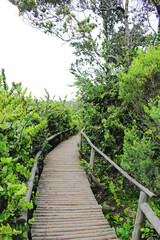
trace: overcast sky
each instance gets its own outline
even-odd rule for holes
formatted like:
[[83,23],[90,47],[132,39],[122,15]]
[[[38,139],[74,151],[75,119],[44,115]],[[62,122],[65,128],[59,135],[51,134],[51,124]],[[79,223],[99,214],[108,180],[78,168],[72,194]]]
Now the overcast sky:
[[70,65],[75,59],[71,48],[56,37],[46,35],[40,31],[29,26],[23,22],[18,15],[18,9],[6,0],[0,0],[0,69],[4,68],[6,74],[7,82],[10,86],[12,82],[22,82],[23,89],[27,87],[28,91],[26,92],[32,92],[32,95],[38,97],[44,97],[45,93],[44,88],[46,88],[52,98],[55,94],[57,100],[59,95],[63,99],[67,94],[67,100],[73,99],[75,95],[75,88],[68,87],[68,85],[73,83],[74,78],[69,71]]

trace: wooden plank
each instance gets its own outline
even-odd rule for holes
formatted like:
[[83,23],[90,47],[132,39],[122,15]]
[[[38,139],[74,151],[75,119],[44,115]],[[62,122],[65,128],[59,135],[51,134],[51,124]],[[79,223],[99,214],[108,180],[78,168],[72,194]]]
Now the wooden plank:
[[[89,223],[86,227],[84,224],[84,223],[77,225],[79,224],[73,225],[75,224],[68,224],[64,223],[66,224],[57,225],[56,223],[56,226],[53,222],[53,224],[41,224],[40,226],[40,222],[39,224],[34,224],[32,227],[32,229],[38,229],[44,228],[49,229],[47,228],[51,229],[49,228],[58,229],[59,231],[66,229],[74,229],[72,228],[81,230],[84,229],[94,229],[99,228],[99,229],[103,227],[107,228],[111,228],[110,227],[109,223],[107,226],[105,221],[105,223],[100,222],[99,225],[97,222],[96,224],[92,223],[89,226]],[[41,228],[39,227],[41,226]]]
[[99,231],[105,233],[103,232],[108,233],[112,233],[112,230],[109,225],[108,227],[102,226],[98,226],[97,228],[93,227],[89,228],[84,226],[85,227],[77,228],[74,227],[70,228],[55,228],[51,227],[47,229],[42,227],[41,229],[34,229],[32,230],[32,234],[35,233],[35,234],[44,233],[47,235],[47,233],[54,233],[58,235],[59,234],[69,234],[74,232],[74,233],[78,234],[83,232],[84,233],[94,233],[98,231],[99,233]]
[[55,216],[45,216],[45,218],[42,216],[36,216],[37,221],[38,220],[42,220],[47,221],[48,219],[48,221],[52,220],[57,221],[55,220],[62,221],[60,220],[64,221],[65,220],[70,221],[70,220],[72,221],[73,219],[77,221],[78,219],[80,220],[82,219],[90,221],[88,220],[92,220],[93,217],[94,216],[95,220],[99,221],[97,220],[100,220],[98,219],[103,220],[104,216],[99,216],[98,214],[95,218],[95,215],[85,215],[81,216],[81,214],[78,218],[78,216],[68,216],[70,215],[66,216],[62,216],[64,215],[59,216],[53,215]]
[[133,231],[132,240],[140,240],[141,233],[140,229],[141,230],[144,219],[144,215],[140,208],[140,205],[145,202],[147,202],[147,196],[144,192],[140,192],[140,196],[139,199],[137,212],[136,217],[134,229]]
[[54,226],[59,225],[66,226],[71,225],[73,226],[78,225],[89,226],[92,224],[93,225],[101,224],[105,224],[107,227],[108,223],[107,220],[104,218],[97,220],[96,219],[92,219],[88,221],[88,219],[78,219],[75,221],[71,219],[69,221],[64,219],[59,220],[51,219],[48,221],[47,218],[45,222],[44,223],[43,219],[36,220],[33,225],[33,227],[36,223],[36,225],[39,224],[39,225],[43,224],[48,226],[49,225],[56,225]]
[[93,170],[94,160],[95,153],[95,149],[91,147],[91,151],[90,162],[90,169]]
[[[109,238],[105,236],[97,236],[99,237],[95,236],[91,236],[93,237],[83,237],[83,240],[112,240],[110,239],[115,240],[117,240],[117,238],[113,237],[111,238],[110,236]],[[31,239],[36,240],[57,240],[57,238],[47,237],[47,235],[44,239],[44,237],[40,238],[42,237],[34,237]],[[71,240],[75,239],[78,240],[82,240],[82,238],[77,237],[75,238],[65,239],[67,240]]]
[[78,211],[82,210],[86,211],[90,211],[94,210],[98,211],[102,210],[102,206],[100,205],[93,205],[95,206],[89,205],[82,205],[78,206],[80,205],[73,206],[69,204],[70,205],[63,205],[61,206],[53,205],[51,209],[51,207],[46,208],[48,207],[39,208],[39,207],[36,208],[36,212],[37,210],[42,211],[42,210],[47,211],[56,211],[54,210],[60,211],[67,210]]
[[113,235],[113,231],[112,233],[111,230],[107,232],[107,229],[105,232],[101,231],[87,232],[82,233],[84,232],[73,233],[72,234],[70,233],[65,233],[65,235],[62,235],[62,233],[54,233],[54,237],[53,234],[53,233],[46,232],[45,234],[41,233],[40,234],[36,233],[32,234],[32,238],[33,240],[34,238],[33,239],[34,236],[43,237],[41,236],[45,237],[43,238],[44,240],[47,236],[49,237],[51,236],[53,240],[56,239],[56,240],[71,239],[77,239],[78,237],[83,239],[85,237],[91,237],[95,236],[99,237],[100,236],[104,236],[112,239],[116,237],[114,233]]
[[145,216],[147,217],[149,221],[152,225],[159,235],[160,235],[160,220],[156,215],[149,205],[148,203],[144,203],[140,205],[140,208]]

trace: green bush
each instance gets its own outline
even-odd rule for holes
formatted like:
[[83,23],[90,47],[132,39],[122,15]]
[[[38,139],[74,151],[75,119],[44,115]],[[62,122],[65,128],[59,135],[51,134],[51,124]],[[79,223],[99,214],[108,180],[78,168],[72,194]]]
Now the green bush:
[[157,163],[157,159],[156,162],[154,158],[155,156],[155,145],[152,140],[151,137],[147,137],[143,136],[140,134],[138,129],[137,129],[134,125],[130,131],[129,129],[125,131],[124,141],[124,145],[123,152],[124,150],[123,159],[121,163],[121,164],[124,170],[125,170],[135,178],[147,187],[153,191],[158,191],[159,188],[160,190],[160,185],[159,168]]
[[119,84],[120,84],[119,96],[123,101],[126,105],[127,104],[131,103],[139,114],[140,114],[143,108],[143,105],[147,103],[150,98],[154,98],[160,94],[160,45],[156,48],[152,46],[149,46],[146,52],[142,51],[139,51],[137,56],[134,60],[131,66],[128,69],[126,74],[126,72],[122,72],[120,76],[120,80]]
[[30,95],[26,97],[26,90],[23,91],[21,84],[17,84],[13,83],[11,89],[7,86],[4,70],[2,70],[2,74],[0,77],[0,207],[1,211],[0,216],[0,239],[23,239],[26,233],[25,229],[17,225],[18,218],[22,210],[26,208],[31,209],[33,208],[33,204],[25,201],[25,192],[26,194],[28,180],[32,166],[35,161],[34,157],[37,152],[41,149],[46,138],[51,135],[60,131],[69,129],[69,128],[74,126],[73,117],[72,118],[73,112],[71,107],[67,107],[64,102],[56,102],[47,98],[46,101],[42,99],[38,100]]

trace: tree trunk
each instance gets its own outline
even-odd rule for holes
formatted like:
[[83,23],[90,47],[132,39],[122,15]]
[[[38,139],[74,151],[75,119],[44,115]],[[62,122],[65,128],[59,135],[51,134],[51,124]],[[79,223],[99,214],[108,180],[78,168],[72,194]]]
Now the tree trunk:
[[157,9],[158,17],[158,31],[157,32],[159,36],[159,40],[160,38],[160,5],[157,5]]
[[[158,22],[158,26],[157,33],[160,35],[160,4],[159,0],[152,0],[152,4],[153,3],[155,7],[157,12]],[[159,37],[160,40],[160,36]]]
[[128,55],[129,53],[129,28],[128,15],[129,1],[130,0],[126,0],[125,3],[125,30],[126,44],[126,48]]

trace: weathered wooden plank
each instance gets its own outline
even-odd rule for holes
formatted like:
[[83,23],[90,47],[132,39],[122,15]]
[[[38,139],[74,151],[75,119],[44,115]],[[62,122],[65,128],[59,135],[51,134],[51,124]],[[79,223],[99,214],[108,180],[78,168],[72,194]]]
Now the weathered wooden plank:
[[[78,184],[77,187],[70,185],[67,184],[67,187],[66,185],[62,184],[64,185],[59,185],[59,188],[55,191],[57,192],[62,192],[62,190],[66,192],[68,191],[69,192],[73,192],[77,191],[80,192],[82,191],[87,192],[91,192],[91,190],[88,190],[88,186],[91,186],[89,185],[86,186],[85,184],[82,188],[82,186],[78,188]],[[44,189],[44,187],[38,188],[41,189],[41,194],[48,192],[46,193],[48,194],[53,195],[52,193],[50,194],[50,190],[54,190],[55,192],[54,186],[55,187],[56,186],[53,182],[53,186],[50,186],[50,185]],[[63,187],[65,186],[65,188]]]
[[39,225],[43,224],[48,226],[51,225],[57,226],[58,225],[66,226],[71,225],[73,226],[78,225],[82,225],[83,223],[83,226],[95,225],[100,224],[105,224],[107,227],[108,223],[106,220],[107,219],[102,218],[97,221],[96,219],[90,219],[88,222],[88,219],[78,219],[75,221],[71,219],[69,220],[61,219],[60,221],[58,220],[53,219],[49,219],[49,222],[46,218],[46,220],[44,223],[43,219],[39,219],[39,221],[37,218],[33,225],[33,227],[36,223],[36,225],[39,224]]
[[[36,216],[37,221],[38,220],[49,221],[53,219],[54,217],[54,220],[64,221],[65,220],[69,221],[75,219],[73,220],[77,220],[80,219],[78,220],[83,219],[90,221],[88,220],[92,220],[93,216],[89,215],[82,216],[76,217],[78,216],[65,216],[61,215],[63,216],[59,216],[53,215],[55,216],[44,216],[46,217],[40,216]],[[95,217],[94,215],[96,221],[100,220],[103,220],[104,216],[99,216],[99,215]]]
[[[112,240],[110,239],[115,240],[116,240],[118,239],[114,237],[110,238],[112,237],[100,236],[96,237],[98,236],[93,236],[91,237],[83,237],[83,240]],[[53,240],[51,239],[56,240],[57,240],[57,238],[47,237],[43,238],[45,237],[40,238],[42,237],[34,237],[31,239],[36,240]],[[82,240],[82,238],[76,237],[77,238],[64,239],[67,240],[71,240],[75,239],[78,240]]]
[[44,233],[47,235],[47,233],[54,233],[58,235],[64,235],[72,233],[77,234],[81,234],[82,232],[85,233],[96,233],[98,230],[98,232],[102,232],[107,234],[108,233],[112,233],[112,229],[108,226],[108,228],[106,227],[105,229],[105,226],[101,226],[100,228],[100,226],[96,228],[91,227],[93,228],[87,228],[83,227],[79,228],[51,228],[45,229],[47,228],[43,229],[43,228],[37,230],[37,229],[32,230],[32,236],[35,232],[35,234]]
[[99,216],[103,216],[103,215],[102,211],[85,211],[87,212],[83,211],[74,211],[68,210],[70,211],[55,211],[49,212],[51,211],[46,212],[48,211],[36,211],[36,213],[37,217],[42,216],[62,216],[66,217],[64,216],[78,217],[79,214],[79,217],[84,216],[85,213],[85,216],[95,216],[96,219],[97,213],[99,213]]
[[[74,199],[73,197],[71,198],[70,196],[66,197],[66,195],[60,196],[59,199],[57,195],[47,196],[47,195],[45,196],[49,198],[47,200],[43,194],[43,196],[42,196],[40,196],[37,200],[37,204],[39,201],[43,201],[45,198],[46,202],[48,200],[51,200],[53,204],[53,200],[56,204],[56,202],[61,201],[65,203],[66,202],[67,205],[67,203],[71,204],[73,200],[74,202],[74,200],[76,201],[80,201],[78,202],[85,201],[87,204],[86,200],[90,201],[88,200],[90,200],[94,202],[96,206],[97,203],[96,203],[94,198],[92,196],[88,196],[86,195],[80,198],[82,199],[79,199],[79,196],[81,195],[74,195]],[[66,199],[67,201],[65,201]]]
[[51,209],[51,207],[46,208],[48,207],[39,208],[38,206],[36,209],[36,211],[57,211],[55,210],[60,211],[66,211],[64,210],[70,211],[68,210],[75,211],[100,211],[102,210],[102,206],[98,205],[91,206],[89,205],[85,206],[87,205],[81,205],[71,206],[70,204],[68,205],[57,206],[53,205]]
[[51,228],[55,229],[59,229],[56,231],[61,231],[62,228],[62,232],[65,228],[68,232],[69,231],[71,230],[71,232],[73,228],[76,229],[82,230],[84,229],[88,230],[89,229],[93,229],[110,228],[110,226],[102,223],[98,225],[99,224],[93,225],[93,224],[91,225],[87,224],[87,226],[84,226],[84,224],[78,225],[75,226],[70,224],[70,225],[68,224],[67,226],[65,223],[65,225],[61,223],[59,224],[53,225],[55,224],[47,225],[40,223],[39,225],[33,225],[32,231],[33,230],[37,229],[35,230],[39,231],[39,229],[53,229]]
[[[91,211],[87,210],[89,211],[85,211],[87,212],[80,210],[82,211],[78,211],[70,210],[66,209],[68,210],[58,211],[59,210],[55,211],[54,210],[50,212],[48,211],[50,210],[46,211],[41,211],[37,210],[39,211],[36,210],[37,217],[40,216],[54,216],[54,214],[58,216],[62,216],[61,215],[65,216],[66,213],[69,217],[69,215],[75,216],[75,214],[78,218],[78,215],[82,215],[83,213],[83,216],[86,212],[86,216],[89,215],[91,216],[92,214],[94,215],[100,212],[101,211],[96,211],[95,209]],[[68,214],[68,211],[71,213]]]
[[90,162],[90,169],[93,170],[94,160],[95,153],[95,149],[91,147],[91,151]]
[[82,233],[80,232],[72,234],[70,232],[69,234],[65,233],[65,235],[63,235],[60,233],[54,233],[54,237],[53,234],[48,232],[44,234],[43,233],[41,234],[36,233],[32,234],[32,237],[34,239],[33,237],[36,236],[41,237],[43,236],[45,240],[45,237],[49,236],[50,237],[51,235],[52,239],[60,240],[63,239],[75,239],[73,238],[77,239],[78,237],[83,239],[84,237],[103,236],[107,237],[112,239],[116,237],[114,233],[113,235],[113,231],[111,232],[110,230],[109,232],[105,231],[106,232],[99,231],[95,231],[90,233],[88,232]]
[[[54,194],[56,195],[49,199],[52,201],[52,205],[54,200],[56,201],[57,199],[57,201],[60,200],[64,201],[66,198],[66,202],[69,201],[71,201],[75,199],[75,200],[79,200],[80,203],[81,201],[81,198],[80,200],[81,195],[80,194],[76,194],[71,196],[65,197],[68,195],[63,194],[65,195],[60,195]],[[96,204],[94,199],[89,196],[90,195],[85,195],[82,199],[83,200],[90,200]],[[37,201],[37,205],[39,200],[40,201],[41,201],[40,199]],[[45,201],[48,201],[49,197],[48,199]]]
[[160,235],[160,221],[159,219],[151,208],[148,203],[143,203],[140,205],[140,209],[141,209],[143,213],[148,219],[159,235]]
[[147,197],[146,193],[142,192],[140,192],[140,196],[139,199],[137,212],[136,217],[135,224],[132,237],[132,240],[139,240],[141,235],[141,230],[140,232],[144,219],[144,215],[140,208],[140,205],[145,202],[147,202],[148,195]]
[[[57,203],[70,204],[71,206],[73,202],[77,203],[77,205],[81,205],[80,203],[82,203],[83,206],[84,202],[86,206],[87,205],[91,205],[91,203],[93,203],[92,206],[94,203],[94,205],[98,205],[92,197],[88,196],[84,196],[83,198],[79,199],[79,195],[75,196],[73,197],[75,198],[67,197],[69,198],[65,198],[65,196],[62,198],[58,198],[55,196],[51,197],[46,200],[43,196],[43,199],[42,197],[37,200],[37,205],[40,205],[40,203],[47,202],[52,202],[53,207],[55,205],[57,205]],[[54,200],[54,205],[53,203]],[[88,201],[88,204],[87,203]]]

